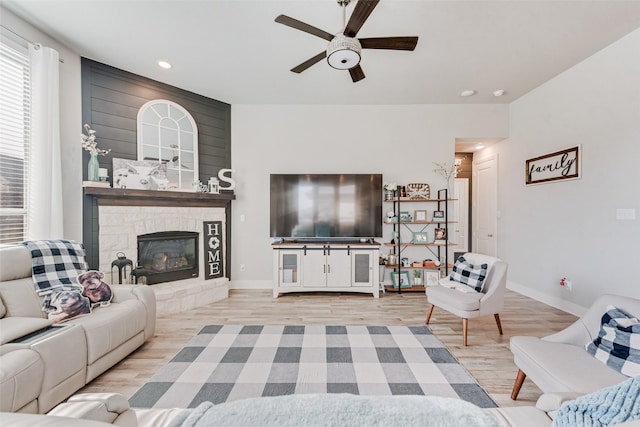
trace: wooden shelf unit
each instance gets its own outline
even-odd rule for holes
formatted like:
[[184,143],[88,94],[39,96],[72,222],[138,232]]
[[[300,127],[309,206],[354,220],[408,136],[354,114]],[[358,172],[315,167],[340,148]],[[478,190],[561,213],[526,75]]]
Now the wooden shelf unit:
[[[398,265],[392,266],[385,266],[385,269],[395,270],[398,274],[403,270],[412,270],[441,271],[444,269],[446,275],[451,267],[448,257],[448,247],[456,245],[449,242],[449,225],[458,221],[449,221],[448,216],[448,202],[457,200],[448,197],[449,193],[448,189],[437,190],[438,198],[419,199],[404,197],[397,197],[383,200],[388,203],[393,203],[393,211],[395,215],[395,221],[383,222],[393,227],[394,240],[397,235],[400,242],[392,242],[383,243],[383,246],[395,248],[393,251],[398,260]],[[422,226],[419,232],[426,230],[431,225],[436,225],[436,228],[445,228],[446,239],[445,243],[421,243],[403,242],[400,238],[402,225],[410,229],[410,226]],[[433,203],[437,204],[437,211],[444,211],[444,218],[441,218],[423,221],[404,221],[400,220],[401,205],[405,203]],[[400,265],[401,254],[403,249],[410,247],[421,247],[429,249],[443,264],[438,267],[404,267]],[[424,284],[404,288],[391,286],[385,286],[385,290],[400,292],[424,292],[426,288]],[[437,254],[432,250],[429,248],[437,248]],[[444,261],[441,252],[444,247]],[[423,271],[422,278],[425,281],[425,275]]]

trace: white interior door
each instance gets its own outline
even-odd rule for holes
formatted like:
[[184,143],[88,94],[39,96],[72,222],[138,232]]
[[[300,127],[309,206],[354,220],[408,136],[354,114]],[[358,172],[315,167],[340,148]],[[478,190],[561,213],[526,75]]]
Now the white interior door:
[[469,178],[456,178],[454,181],[454,193],[452,198],[457,200],[452,202],[452,216],[451,220],[454,221],[449,227],[451,235],[451,243],[456,245],[449,248],[450,253],[449,260],[453,260],[453,252],[468,252],[469,244],[468,222],[469,216]]
[[475,252],[492,256],[497,256],[497,153],[473,162],[473,247]]

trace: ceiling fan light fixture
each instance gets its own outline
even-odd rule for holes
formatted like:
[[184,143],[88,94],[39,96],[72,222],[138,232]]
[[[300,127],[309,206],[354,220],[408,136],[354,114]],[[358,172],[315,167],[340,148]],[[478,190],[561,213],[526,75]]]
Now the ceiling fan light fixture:
[[327,48],[327,61],[331,67],[341,70],[346,70],[354,67],[359,64],[361,57],[360,53],[362,48],[360,42],[355,38],[347,37],[342,34],[338,34],[332,39]]

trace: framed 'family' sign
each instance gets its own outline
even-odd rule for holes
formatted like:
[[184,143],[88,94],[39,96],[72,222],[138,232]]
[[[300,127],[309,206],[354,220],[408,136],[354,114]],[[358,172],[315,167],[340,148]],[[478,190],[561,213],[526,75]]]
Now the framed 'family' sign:
[[581,176],[581,160],[580,145],[526,160],[525,165],[525,185],[551,182],[570,179],[579,179]]

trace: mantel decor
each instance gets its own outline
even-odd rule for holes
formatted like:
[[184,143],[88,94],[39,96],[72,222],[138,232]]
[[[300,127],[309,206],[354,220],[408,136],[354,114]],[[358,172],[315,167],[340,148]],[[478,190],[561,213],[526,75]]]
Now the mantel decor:
[[91,187],[84,187],[84,194],[95,198],[99,206],[174,206],[178,207],[182,206],[191,207],[227,207],[232,200],[235,200],[235,194],[216,194],[174,191],[157,191],[130,189]]
[[581,146],[579,145],[573,147],[529,159],[525,161],[525,185],[545,183],[563,180],[576,179],[581,178]]

